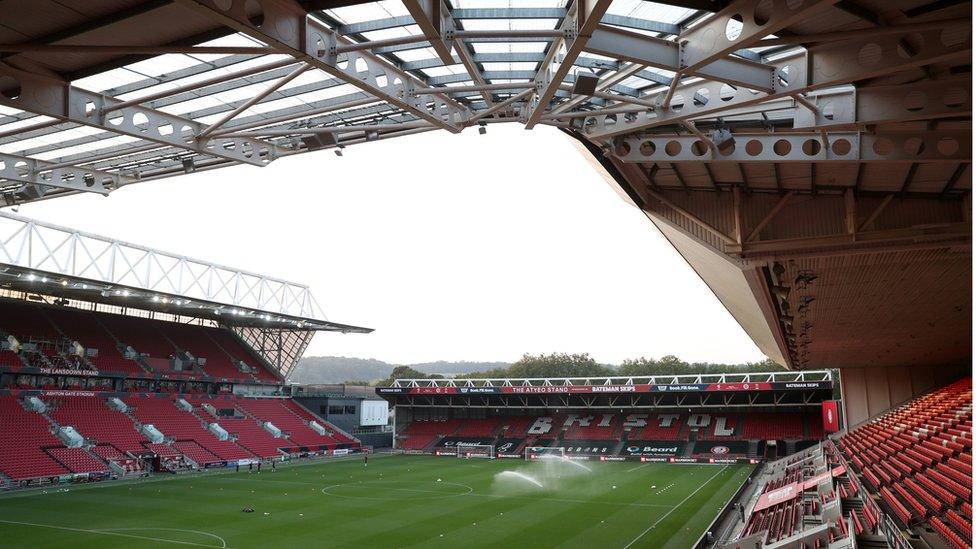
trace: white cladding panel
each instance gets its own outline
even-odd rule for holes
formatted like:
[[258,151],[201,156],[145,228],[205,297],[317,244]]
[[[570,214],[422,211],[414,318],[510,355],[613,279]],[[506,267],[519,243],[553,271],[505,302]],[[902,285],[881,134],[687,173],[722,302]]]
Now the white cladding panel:
[[387,425],[389,418],[389,403],[384,400],[365,400],[361,403],[360,410],[360,426],[374,426]]

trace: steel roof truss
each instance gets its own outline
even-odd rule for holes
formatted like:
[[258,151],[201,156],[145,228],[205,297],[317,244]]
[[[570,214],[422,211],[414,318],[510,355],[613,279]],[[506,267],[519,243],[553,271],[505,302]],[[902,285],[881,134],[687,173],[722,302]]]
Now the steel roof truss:
[[244,3],[236,2],[228,6],[216,0],[178,0],[183,4],[240,32],[272,46],[284,54],[290,55],[383,100],[402,108],[438,127],[457,133],[463,128],[463,122],[470,114],[464,106],[444,96],[414,96],[410,89],[425,86],[420,80],[370,52],[358,50],[339,53],[338,49],[356,44],[339,35],[324,24],[309,16],[299,4],[291,0],[269,0],[261,4],[262,16],[259,21],[246,11]]
[[193,120],[137,105],[117,110],[107,115],[102,114],[102,108],[121,102],[112,97],[72,86],[63,81],[19,70],[0,64],[0,105],[101,129],[116,135],[125,135],[172,146],[199,154],[219,157],[234,161],[262,166],[273,160],[275,151],[271,144],[255,139],[234,139],[218,138],[197,141],[194,137],[203,129],[203,125]]

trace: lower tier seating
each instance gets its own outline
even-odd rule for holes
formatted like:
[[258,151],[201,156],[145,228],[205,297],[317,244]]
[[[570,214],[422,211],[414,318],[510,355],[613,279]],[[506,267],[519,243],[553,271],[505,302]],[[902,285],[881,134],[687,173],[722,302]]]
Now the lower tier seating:
[[61,446],[61,441],[50,432],[50,424],[41,414],[27,410],[14,396],[0,396],[0,472],[14,480],[63,475],[72,472],[48,454],[44,449]]
[[109,471],[106,463],[94,457],[82,448],[72,448],[57,447],[47,449],[48,454],[66,467],[72,472],[77,473],[83,473],[102,472]]
[[931,392],[894,409],[852,430],[841,439],[839,446],[869,487],[876,492],[892,515],[907,528],[928,524],[949,546],[968,547],[972,540],[972,517],[970,501],[972,496],[972,382],[967,378]]

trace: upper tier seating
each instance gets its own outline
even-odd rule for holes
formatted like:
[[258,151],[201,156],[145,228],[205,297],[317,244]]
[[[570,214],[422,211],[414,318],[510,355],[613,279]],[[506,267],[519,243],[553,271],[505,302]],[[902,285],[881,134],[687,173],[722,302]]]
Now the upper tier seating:
[[[193,376],[205,376],[250,382],[281,383],[280,379],[264,367],[260,358],[229,331],[219,328],[169,322],[137,317],[84,311],[76,309],[3,300],[3,313],[0,317],[0,333],[10,333],[22,341],[32,340],[50,343],[41,349],[49,364],[59,368],[72,367],[87,367],[83,360],[67,361],[59,355],[53,344],[63,338],[69,341],[76,341],[86,349],[97,349],[97,356],[87,358],[97,370],[137,375],[157,373],[178,379]],[[204,367],[191,367],[182,371],[173,370],[171,360],[181,350],[206,359]],[[21,358],[8,351],[0,351],[0,365],[19,370],[23,365]],[[146,355],[144,363],[151,373],[134,360],[124,358],[125,345],[131,347],[138,353]],[[33,362],[35,366],[47,366],[42,357],[24,355],[24,359]],[[234,364],[241,360],[250,367],[251,373],[243,372]]]
[[5,314],[0,319],[0,330],[12,334],[22,342],[26,342],[30,340],[42,340],[53,341],[57,340],[60,334],[57,328],[43,315],[38,307],[27,303],[3,301]]
[[214,329],[207,329],[206,334],[218,345],[233,357],[242,360],[250,366],[254,371],[254,375],[260,381],[268,383],[280,383],[280,380],[271,372],[260,365],[260,361],[253,355],[253,351],[248,350],[246,346],[239,341],[233,334],[224,330]]
[[71,472],[45,452],[42,448],[62,446],[60,440],[49,431],[50,425],[42,415],[26,410],[14,396],[0,396],[0,472],[15,480],[63,475]]
[[253,381],[258,379],[239,370],[225,350],[208,336],[208,332],[218,330],[192,325],[187,325],[171,323],[160,323],[156,325],[162,334],[182,350],[187,351],[196,357],[206,358],[206,364],[201,368],[209,376],[226,379],[248,379]]
[[17,354],[9,350],[4,349],[0,349],[0,366],[11,367],[9,368],[18,369],[22,367],[23,363]]
[[70,309],[50,309],[45,312],[70,338],[76,341],[87,349],[97,349],[97,356],[88,359],[100,370],[133,374],[145,374],[144,370],[133,360],[125,359],[118,349],[115,341],[98,322],[94,321],[92,314]]
[[135,317],[112,315],[98,315],[98,321],[124,345],[131,347],[139,353],[158,359],[167,359],[175,355],[176,349],[159,331],[158,326],[161,322]]
[[972,380],[967,378],[912,400],[850,431],[840,440],[840,447],[869,485],[878,492],[892,514],[907,526],[926,521],[950,546],[965,547],[972,541],[972,522],[970,500],[972,496]]

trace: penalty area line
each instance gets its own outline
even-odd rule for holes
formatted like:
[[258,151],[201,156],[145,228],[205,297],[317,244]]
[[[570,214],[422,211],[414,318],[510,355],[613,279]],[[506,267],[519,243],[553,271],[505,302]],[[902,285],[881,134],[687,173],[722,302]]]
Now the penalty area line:
[[0,519],[0,523],[41,528],[52,529],[120,537],[175,544],[210,548],[213,549],[222,549],[226,548],[226,544],[222,546],[175,540],[148,536],[144,536],[99,530],[87,529],[45,524]]
[[662,516],[658,519],[629,543],[622,549],[628,549],[632,546],[658,524],[662,521],[700,491],[715,478],[728,469],[728,465],[726,465],[714,475],[707,480],[700,486]]

